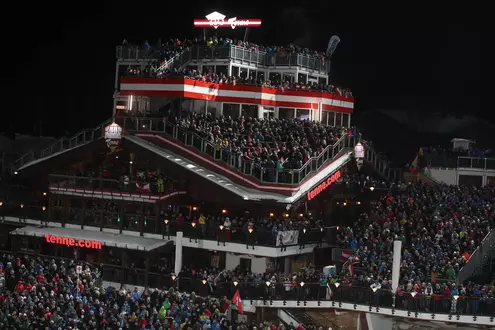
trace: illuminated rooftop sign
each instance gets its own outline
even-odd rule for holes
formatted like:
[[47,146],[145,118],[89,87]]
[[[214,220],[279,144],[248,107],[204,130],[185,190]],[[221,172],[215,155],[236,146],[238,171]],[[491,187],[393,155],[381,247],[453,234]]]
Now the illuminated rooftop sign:
[[341,171],[339,170],[331,175],[324,181],[321,183],[315,188],[307,193],[307,197],[309,201],[310,200],[314,198],[318,195],[323,191],[329,187],[338,180],[341,176]]
[[257,27],[261,26],[261,19],[237,19],[237,17],[229,18],[225,20],[226,16],[220,13],[215,11],[208,15],[206,15],[206,19],[194,19],[194,27],[200,27],[204,28],[208,27],[212,27],[216,29],[219,27],[226,27],[230,26],[233,30],[237,27]]

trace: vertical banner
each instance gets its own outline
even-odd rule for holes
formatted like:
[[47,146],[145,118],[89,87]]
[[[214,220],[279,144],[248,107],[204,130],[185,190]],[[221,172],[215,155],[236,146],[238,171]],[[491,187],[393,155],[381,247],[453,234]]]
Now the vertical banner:
[[176,236],[176,240],[175,263],[175,274],[178,276],[181,270],[182,266],[182,256],[183,258],[182,251],[182,246],[183,232],[177,232]]
[[395,241],[394,242],[393,257],[392,278],[392,289],[393,293],[395,293],[398,287],[399,280],[400,276],[401,252],[402,245],[402,241],[397,240]]

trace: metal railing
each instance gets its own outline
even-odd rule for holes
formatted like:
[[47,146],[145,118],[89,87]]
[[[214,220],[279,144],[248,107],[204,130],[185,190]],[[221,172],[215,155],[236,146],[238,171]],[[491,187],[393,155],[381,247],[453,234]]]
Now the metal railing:
[[489,158],[467,157],[462,157],[462,156],[457,158],[457,168],[468,168],[482,170],[495,170],[495,159],[493,158]]
[[457,275],[457,281],[461,283],[475,276],[480,275],[483,271],[484,266],[489,262],[491,262],[491,252],[495,247],[495,234],[493,234],[494,230],[491,230],[481,243],[471,255],[469,259],[465,265],[460,269]]
[[164,181],[164,185],[160,185],[155,182],[149,182],[149,190],[145,187],[143,187],[143,182],[133,181],[129,181],[110,179],[102,178],[84,177],[72,175],[49,174],[49,183],[50,187],[63,188],[76,188],[89,189],[113,191],[133,193],[140,193],[144,192],[157,194],[160,193],[167,193],[173,191],[173,187]]
[[[254,161],[245,159],[239,154],[234,155],[230,150],[218,147],[204,138],[194,133],[190,132],[168,122],[162,118],[148,118],[124,117],[122,127],[129,132],[156,132],[161,133],[181,142],[188,147],[193,147],[201,153],[209,156],[215,160],[220,161],[237,170],[247,175],[251,176],[264,183],[273,183],[298,185],[312,173],[317,172],[328,160],[333,159],[347,148],[353,147],[354,139],[347,136],[343,136],[333,145],[329,145],[316,157],[311,158],[299,169],[270,168],[264,167]],[[376,162],[378,159],[373,152],[368,155],[371,160]]]
[[[179,55],[181,65],[189,61],[219,59],[229,59],[243,63],[259,67],[268,68],[284,67],[305,68],[311,70],[315,70],[325,74],[329,72],[330,68],[330,60],[304,54],[290,53],[285,54],[250,50],[243,47],[235,46],[214,47],[200,46],[194,46],[185,50]],[[158,49],[155,50],[137,46],[117,46],[116,51],[116,59],[124,60],[160,59],[162,51]],[[163,51],[177,49],[173,47],[163,49]]]
[[398,168],[393,168],[389,167],[389,161],[383,156],[378,153],[370,146],[365,146],[365,160],[369,162],[376,170],[386,178],[393,181],[397,182],[402,180],[403,174],[402,169]]
[[93,129],[86,129],[79,132],[69,138],[63,137],[47,148],[40,151],[31,150],[22,156],[12,164],[12,170],[14,171],[38,159],[45,158],[53,155],[96,140],[100,138],[104,137],[104,129],[107,124],[111,123],[111,119],[109,119]]

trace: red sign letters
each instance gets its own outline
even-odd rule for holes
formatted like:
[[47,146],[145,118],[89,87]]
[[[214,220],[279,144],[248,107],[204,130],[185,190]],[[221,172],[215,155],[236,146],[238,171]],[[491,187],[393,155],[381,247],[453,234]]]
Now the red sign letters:
[[76,240],[72,238],[51,235],[49,234],[45,234],[46,242],[48,243],[64,245],[71,247],[89,248],[96,249],[102,249],[102,245],[101,242],[89,240]]
[[330,186],[341,177],[341,172],[340,170],[331,175],[324,181],[315,188],[307,193],[307,197],[309,201],[310,200],[314,198],[323,191]]

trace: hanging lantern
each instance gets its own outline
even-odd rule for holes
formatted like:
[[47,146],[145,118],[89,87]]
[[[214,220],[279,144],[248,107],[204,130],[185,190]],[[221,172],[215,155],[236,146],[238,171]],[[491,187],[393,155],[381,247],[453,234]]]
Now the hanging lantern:
[[105,129],[105,140],[107,144],[107,145],[111,151],[111,153],[115,152],[118,147],[120,146],[120,142],[122,137],[122,129],[119,125],[114,122],[112,124],[108,125]]

